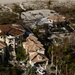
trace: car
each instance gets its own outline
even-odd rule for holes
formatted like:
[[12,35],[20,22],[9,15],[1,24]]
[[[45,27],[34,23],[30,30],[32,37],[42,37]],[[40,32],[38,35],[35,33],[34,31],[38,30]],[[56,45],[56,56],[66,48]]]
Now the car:
[[39,68],[38,70],[37,68],[37,72],[42,75],[45,75],[45,70]]
[[34,65],[35,67],[39,67],[39,65],[35,63]]

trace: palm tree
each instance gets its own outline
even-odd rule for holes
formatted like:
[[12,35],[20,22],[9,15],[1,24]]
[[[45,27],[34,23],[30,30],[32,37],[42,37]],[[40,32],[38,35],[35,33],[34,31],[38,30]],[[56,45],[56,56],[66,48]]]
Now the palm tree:
[[21,19],[21,14],[23,11],[23,10],[19,5],[15,4],[13,4],[12,8],[13,12],[17,13],[19,15],[19,19]]

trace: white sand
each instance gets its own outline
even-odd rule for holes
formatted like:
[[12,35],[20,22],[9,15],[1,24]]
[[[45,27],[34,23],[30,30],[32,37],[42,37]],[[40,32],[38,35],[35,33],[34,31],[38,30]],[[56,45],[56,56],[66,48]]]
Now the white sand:
[[21,2],[26,0],[0,0],[0,3],[10,3]]
[[[37,0],[1,0],[0,1],[0,3],[14,3],[19,2],[30,1],[35,1]],[[49,0],[42,0],[41,1],[47,1]],[[39,0],[36,1],[39,1],[40,1],[41,0]]]
[[[47,0],[0,0],[0,3],[14,3],[19,2],[30,1],[49,1]],[[58,0],[60,2],[72,1],[74,1],[75,3],[75,0]],[[57,1],[57,0],[56,0],[56,1]]]

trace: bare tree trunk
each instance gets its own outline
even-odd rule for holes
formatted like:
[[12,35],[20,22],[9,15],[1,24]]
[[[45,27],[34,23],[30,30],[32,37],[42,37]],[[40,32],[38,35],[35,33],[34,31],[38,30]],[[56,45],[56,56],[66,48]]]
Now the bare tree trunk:
[[66,75],[68,75],[68,65],[66,63]]

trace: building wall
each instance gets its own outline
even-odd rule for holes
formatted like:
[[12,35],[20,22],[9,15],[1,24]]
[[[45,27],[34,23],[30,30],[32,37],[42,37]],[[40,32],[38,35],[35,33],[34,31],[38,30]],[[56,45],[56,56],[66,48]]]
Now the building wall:
[[4,48],[0,49],[0,50],[2,62],[4,62],[5,54],[6,56],[5,51],[6,51],[5,48]]
[[11,39],[8,39],[6,36],[6,42],[7,46],[11,45],[14,49],[15,47],[15,38]]
[[30,56],[36,53],[37,52],[29,52],[29,54]]
[[27,54],[28,54],[27,49],[27,48],[23,42],[23,48],[25,49],[26,53]]
[[39,50],[36,52],[43,54],[46,52]]
[[34,61],[33,63],[30,59],[29,62],[33,67],[35,63]]
[[3,41],[4,43],[4,36],[0,36],[0,41]]

